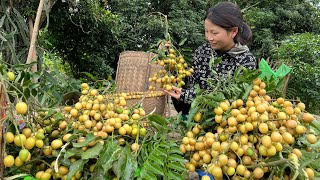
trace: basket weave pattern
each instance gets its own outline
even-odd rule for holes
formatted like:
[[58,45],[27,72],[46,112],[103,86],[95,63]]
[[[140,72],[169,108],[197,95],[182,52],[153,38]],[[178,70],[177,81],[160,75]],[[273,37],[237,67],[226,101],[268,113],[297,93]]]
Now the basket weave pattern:
[[[125,51],[120,54],[117,68],[116,79],[117,91],[120,92],[130,93],[131,92],[143,92],[148,93],[149,79],[150,75],[155,73],[162,67],[154,64],[150,64],[151,59],[157,54],[143,52],[139,51]],[[142,105],[147,114],[156,109],[154,113],[160,114],[164,114],[165,108],[166,96],[160,96],[156,97],[145,97],[142,102]],[[140,102],[143,99],[140,98],[136,99],[127,99],[127,106],[131,107]]]

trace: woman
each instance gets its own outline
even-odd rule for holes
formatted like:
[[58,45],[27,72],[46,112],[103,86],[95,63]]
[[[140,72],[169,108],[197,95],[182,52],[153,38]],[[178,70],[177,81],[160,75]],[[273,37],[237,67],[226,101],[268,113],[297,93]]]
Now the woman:
[[[254,57],[246,45],[251,41],[252,35],[251,29],[249,27],[244,21],[239,7],[231,2],[222,2],[209,9],[205,17],[204,24],[205,32],[205,36],[208,42],[202,45],[195,51],[193,63],[192,67],[194,70],[192,77],[190,77],[188,85],[182,88],[173,87],[173,91],[164,91],[172,97],[177,112],[182,111],[183,114],[187,114],[189,110],[191,102],[195,98],[194,85],[199,84],[201,89],[209,89],[207,82],[207,78],[222,78],[231,71],[234,72],[238,67],[242,66],[249,69],[256,69],[257,63]],[[210,61],[219,59],[222,61],[213,67],[213,69],[216,73],[215,77],[210,69],[209,64]]]

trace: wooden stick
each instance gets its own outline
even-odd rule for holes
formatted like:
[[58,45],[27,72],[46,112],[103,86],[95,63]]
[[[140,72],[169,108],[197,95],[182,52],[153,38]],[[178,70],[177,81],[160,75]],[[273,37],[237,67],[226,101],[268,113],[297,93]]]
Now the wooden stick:
[[[34,28],[33,25],[33,21],[31,17],[28,17],[28,21],[29,29],[30,37],[32,38]],[[31,58],[31,60],[35,60],[37,59],[37,55],[36,50],[37,49],[33,48]],[[34,64],[31,69],[32,72],[37,72],[37,64]]]
[[26,64],[27,63],[28,64],[34,61],[33,56],[34,53],[33,53],[35,50],[35,46],[37,38],[39,26],[41,16],[43,8],[44,2],[44,0],[40,0],[35,21],[32,34],[31,39],[28,55]]

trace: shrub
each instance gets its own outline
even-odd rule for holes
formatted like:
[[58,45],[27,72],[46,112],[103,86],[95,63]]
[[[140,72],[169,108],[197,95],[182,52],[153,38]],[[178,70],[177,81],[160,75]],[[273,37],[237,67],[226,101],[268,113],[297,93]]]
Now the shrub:
[[308,33],[304,33],[302,34],[298,34],[287,37],[276,50],[275,57],[291,67],[292,67],[292,71],[288,85],[287,96],[293,98],[298,98],[302,100],[306,103],[307,109],[309,111],[318,114],[320,113],[320,73],[320,35],[315,35]]

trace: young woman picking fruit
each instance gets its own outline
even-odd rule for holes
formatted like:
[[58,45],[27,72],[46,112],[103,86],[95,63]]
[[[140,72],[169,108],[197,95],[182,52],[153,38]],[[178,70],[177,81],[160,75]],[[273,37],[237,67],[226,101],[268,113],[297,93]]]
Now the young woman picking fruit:
[[[244,21],[239,7],[231,2],[222,2],[209,9],[205,17],[204,23],[205,35],[207,42],[200,46],[195,52],[192,68],[194,69],[194,73],[190,78],[187,85],[183,88],[172,87],[172,91],[163,90],[172,97],[175,107],[177,111],[182,111],[183,114],[187,114],[191,103],[195,96],[194,88],[195,84],[199,84],[201,89],[210,89],[207,82],[208,78],[212,78],[217,79],[222,78],[227,75],[231,70],[232,74],[236,69],[242,66],[251,70],[256,68],[257,64],[255,58],[246,45],[250,42],[252,35],[251,29],[249,27]],[[218,59],[222,60],[212,68],[217,73],[212,73],[209,65],[213,60],[218,61]]]

